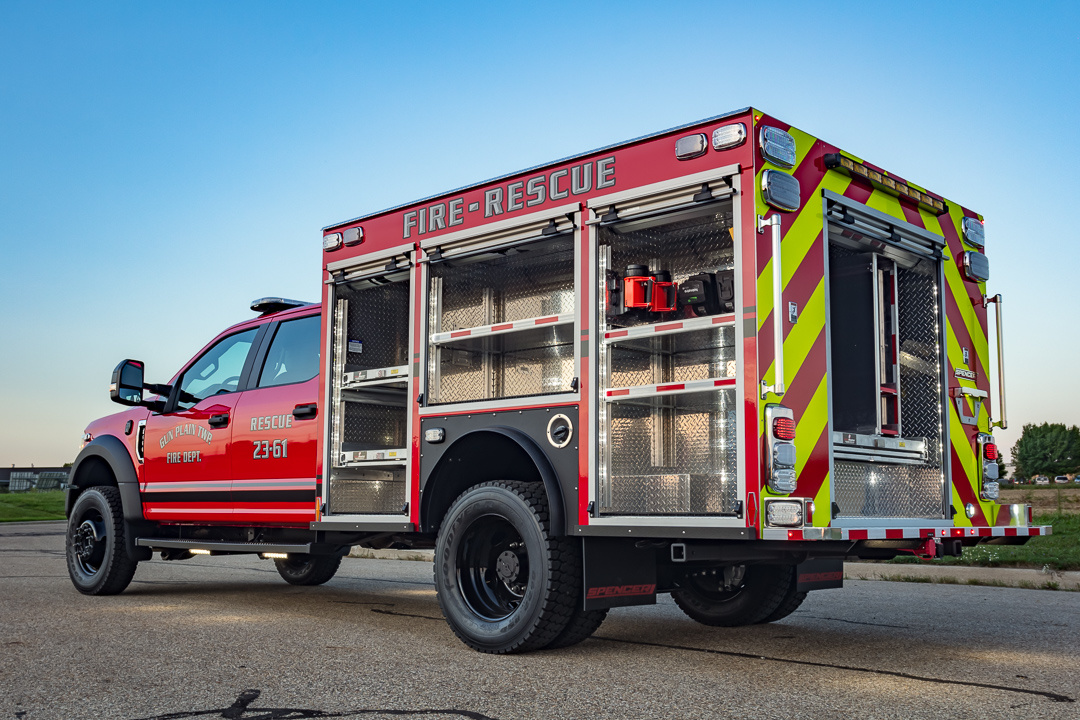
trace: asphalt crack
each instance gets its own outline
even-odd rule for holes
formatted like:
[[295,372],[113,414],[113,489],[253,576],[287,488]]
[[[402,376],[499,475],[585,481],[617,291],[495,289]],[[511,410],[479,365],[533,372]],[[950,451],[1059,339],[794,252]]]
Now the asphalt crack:
[[200,717],[217,717],[229,720],[303,720],[311,718],[352,718],[370,715],[382,715],[406,717],[435,716],[452,716],[476,720],[499,720],[490,716],[474,711],[455,708],[429,708],[409,709],[387,708],[359,708],[333,712],[311,709],[289,708],[255,708],[249,707],[261,696],[261,690],[249,689],[241,692],[230,707],[207,710],[168,713],[140,719],[141,720],[181,720]]
[[953,685],[1033,695],[1047,698],[1055,702],[1074,703],[1074,699],[1065,695],[1051,692],[987,683],[921,676],[903,672],[843,665],[814,661],[765,656],[759,654],[719,650],[714,649],[630,640],[599,636],[592,636],[596,640],[710,654],[738,658],[840,670],[900,678],[915,681],[946,685]]

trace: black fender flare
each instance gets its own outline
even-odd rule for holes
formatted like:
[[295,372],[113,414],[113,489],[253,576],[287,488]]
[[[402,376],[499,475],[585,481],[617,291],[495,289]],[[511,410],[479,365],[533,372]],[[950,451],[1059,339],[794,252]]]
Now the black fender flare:
[[[65,517],[69,517],[78,496],[84,489],[98,485],[113,484],[112,479],[120,492],[125,522],[131,530],[138,530],[147,525],[143,513],[137,472],[125,444],[115,436],[104,435],[95,438],[82,449],[69,471],[69,483],[65,499]],[[128,554],[135,560],[149,559],[152,554],[149,548],[135,547],[135,532],[126,532]],[[111,478],[104,477],[101,471],[102,462],[111,473]]]
[[420,525],[423,532],[435,532],[450,504],[467,487],[489,480],[514,478],[480,476],[476,482],[470,482],[451,492],[452,497],[439,492],[439,479],[454,454],[453,450],[476,442],[486,435],[495,437],[514,444],[528,457],[545,488],[549,507],[549,530],[553,536],[566,535],[566,525],[563,495],[558,476],[548,457],[531,436],[515,428],[506,426],[489,426],[465,433],[454,442],[425,479],[420,505]]

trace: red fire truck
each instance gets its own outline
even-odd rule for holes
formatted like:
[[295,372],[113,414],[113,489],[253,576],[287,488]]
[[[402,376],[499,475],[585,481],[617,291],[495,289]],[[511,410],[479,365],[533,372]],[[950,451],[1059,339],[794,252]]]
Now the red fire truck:
[[[568,646],[591,635],[611,607],[651,603],[665,592],[693,619],[716,627],[770,622],[792,613],[810,590],[842,586],[842,559],[955,555],[977,543],[1020,544],[1051,529],[1033,524],[1029,506],[998,504],[996,426],[1005,428],[1004,383],[991,416],[990,346],[1002,371],[1001,296],[985,293],[989,270],[981,215],[755,109],[743,109],[325,227],[321,305],[269,298],[251,305],[260,316],[223,331],[165,384],[145,384],[143,363],[124,360],[112,376],[111,398],[130,409],[90,424],[70,477],[67,542],[70,577],[83,594],[122,592],[142,559],[249,553],[272,559],[286,581],[307,586],[330,580],[350,546],[432,548],[438,601],[454,633],[476,650],[499,653]],[[997,315],[995,343],[987,338],[990,306]]]

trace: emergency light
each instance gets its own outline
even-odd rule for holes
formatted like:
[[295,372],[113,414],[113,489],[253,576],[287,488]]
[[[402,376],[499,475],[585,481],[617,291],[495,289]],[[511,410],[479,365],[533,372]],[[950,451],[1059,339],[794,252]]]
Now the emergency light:
[[984,226],[983,221],[973,217],[964,217],[962,223],[962,230],[964,238],[968,243],[982,249],[984,246]]
[[794,138],[788,133],[776,127],[764,126],[761,130],[759,138],[761,153],[766,160],[780,167],[789,169],[794,167],[796,160],[796,144]]
[[742,122],[729,125],[723,126],[713,131],[712,136],[712,143],[714,150],[722,150],[740,145],[746,140],[746,127]]
[[323,237],[323,247],[324,251],[328,252],[336,250],[342,246],[342,233],[331,233]]
[[941,199],[934,197],[888,175],[872,169],[865,165],[839,153],[824,154],[823,160],[826,168],[838,170],[852,177],[858,177],[869,181],[876,189],[880,189],[898,197],[909,199],[931,211],[937,215],[941,215],[948,211],[948,206]]

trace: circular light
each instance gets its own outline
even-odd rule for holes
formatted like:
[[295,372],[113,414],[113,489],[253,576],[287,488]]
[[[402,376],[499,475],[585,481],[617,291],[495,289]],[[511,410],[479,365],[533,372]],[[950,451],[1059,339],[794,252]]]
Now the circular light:
[[965,506],[965,512],[966,516],[970,519],[974,517],[976,513],[976,509],[975,504],[969,503]]
[[551,418],[547,426],[547,438],[550,444],[556,448],[564,448],[571,442],[573,435],[573,425],[569,417],[563,414],[557,414]]

